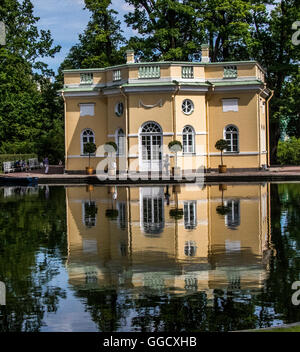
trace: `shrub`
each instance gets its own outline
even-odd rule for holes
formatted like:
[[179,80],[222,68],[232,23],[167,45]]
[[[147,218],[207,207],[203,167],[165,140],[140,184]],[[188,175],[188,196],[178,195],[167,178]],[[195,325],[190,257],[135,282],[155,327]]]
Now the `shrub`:
[[228,141],[224,140],[225,139],[221,139],[216,142],[215,147],[216,149],[221,151],[221,165],[223,165],[223,150],[226,150],[228,147]]
[[296,137],[292,137],[284,141],[279,141],[277,151],[277,158],[280,164],[283,165],[300,165],[300,137],[298,140]]

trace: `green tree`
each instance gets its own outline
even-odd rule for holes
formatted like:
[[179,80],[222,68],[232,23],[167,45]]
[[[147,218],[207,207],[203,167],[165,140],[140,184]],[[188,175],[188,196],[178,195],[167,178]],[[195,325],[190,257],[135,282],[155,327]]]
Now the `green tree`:
[[108,7],[111,6],[111,0],[85,0],[85,8],[91,12],[91,17],[86,29],[83,34],[79,35],[79,43],[72,47],[69,53],[60,67],[60,73],[62,69],[76,69],[83,68],[104,67],[119,64],[124,62],[123,51],[118,49],[123,42],[124,44],[125,38],[122,36],[121,23],[116,17],[118,12]]
[[278,115],[279,113],[281,120],[285,121],[285,126],[284,131],[288,136],[293,137],[300,138],[300,103],[299,105],[300,97],[300,69],[298,69],[298,72],[292,74],[290,78],[285,82],[282,93],[281,106],[280,104]]
[[[270,104],[270,132],[271,156],[272,162],[276,162],[276,156],[278,141],[281,134],[281,127],[287,116],[286,108],[289,104],[290,99],[294,100],[297,96],[289,96],[290,93],[294,94],[295,92],[286,86],[291,77],[295,75],[298,71],[298,65],[300,57],[300,49],[292,43],[292,36],[294,32],[292,29],[293,22],[300,18],[300,4],[299,0],[282,0],[280,1],[256,1],[256,6],[253,12],[251,20],[251,37],[247,43],[248,57],[259,61],[267,71],[266,78],[266,82],[269,88],[274,90],[274,96]],[[289,116],[298,114],[300,108],[296,106],[290,105]],[[272,5],[271,10],[265,5],[267,4]]]
[[185,0],[181,1],[175,0],[146,0],[142,1],[132,0],[126,0],[126,2],[134,7],[134,11],[125,15],[126,23],[134,29],[138,31],[139,36],[132,37],[129,41],[128,46],[134,50],[141,60],[188,60],[189,55],[200,51],[201,45],[203,42],[204,31],[203,24],[199,19],[197,15],[197,3]]
[[57,138],[53,142],[50,137],[54,130],[61,136],[63,129],[63,106],[61,100],[57,98],[56,90],[58,86],[48,81],[53,73],[41,59],[48,56],[52,57],[60,50],[60,46],[53,46],[53,40],[49,31],[38,31],[36,24],[40,18],[33,16],[33,6],[30,0],[19,1],[15,0],[4,0],[0,6],[0,20],[6,24],[7,33],[5,46],[0,48],[0,94],[1,98],[0,105],[0,153],[27,153],[36,152],[41,156],[42,141],[51,149],[56,149],[56,154],[59,154],[59,159],[63,158],[61,151],[63,143],[63,139],[58,143]]

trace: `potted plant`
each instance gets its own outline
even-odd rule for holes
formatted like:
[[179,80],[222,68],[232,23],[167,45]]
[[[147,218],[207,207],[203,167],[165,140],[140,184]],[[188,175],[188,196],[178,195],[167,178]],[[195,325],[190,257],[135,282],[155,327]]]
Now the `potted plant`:
[[116,153],[118,148],[116,143],[112,141],[108,141],[110,142],[106,142],[104,146],[104,150],[109,154],[108,167],[108,176],[115,176],[116,172],[116,165],[115,161],[112,160],[112,155]]
[[227,190],[227,185],[225,184],[220,184],[219,187],[219,189],[222,193],[221,199],[222,201],[221,205],[217,206],[216,211],[219,215],[224,216],[228,214],[230,210],[230,208],[229,207],[224,205],[224,191]]
[[90,165],[90,158],[91,154],[95,153],[96,149],[97,149],[95,143],[91,142],[84,144],[84,153],[89,155],[89,165],[90,166],[86,167],[86,173],[90,175],[94,174],[93,173],[93,169]]
[[182,151],[182,145],[180,141],[176,140],[172,141],[168,144],[168,146],[169,150],[173,153],[175,154],[175,165],[172,169],[173,176],[179,176],[180,174],[180,167],[177,166],[177,153],[181,151]]
[[226,173],[227,170],[227,166],[223,164],[223,151],[228,148],[228,142],[226,140],[222,139],[221,139],[216,142],[215,147],[218,151],[219,149],[221,153],[221,165],[219,165],[219,173]]

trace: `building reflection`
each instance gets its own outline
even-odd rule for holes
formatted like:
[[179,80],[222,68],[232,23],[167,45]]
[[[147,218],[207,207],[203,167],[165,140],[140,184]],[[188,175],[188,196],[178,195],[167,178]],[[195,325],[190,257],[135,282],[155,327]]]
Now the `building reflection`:
[[184,294],[197,291],[206,291],[208,299],[212,298],[214,289],[234,290],[259,288],[263,285],[268,273],[268,257],[270,250],[269,211],[269,184],[252,184],[250,185],[208,185],[201,187],[196,185],[141,187],[67,187],[66,193],[68,236],[68,261],[67,265],[70,283],[78,288],[109,287],[169,291],[173,294]]

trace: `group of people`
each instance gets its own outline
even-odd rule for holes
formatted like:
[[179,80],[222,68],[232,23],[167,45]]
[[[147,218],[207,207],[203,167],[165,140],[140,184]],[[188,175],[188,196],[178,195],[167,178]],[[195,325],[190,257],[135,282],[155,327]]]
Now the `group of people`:
[[17,170],[27,170],[28,168],[28,166],[25,160],[17,160],[16,162],[15,160],[14,167]]

